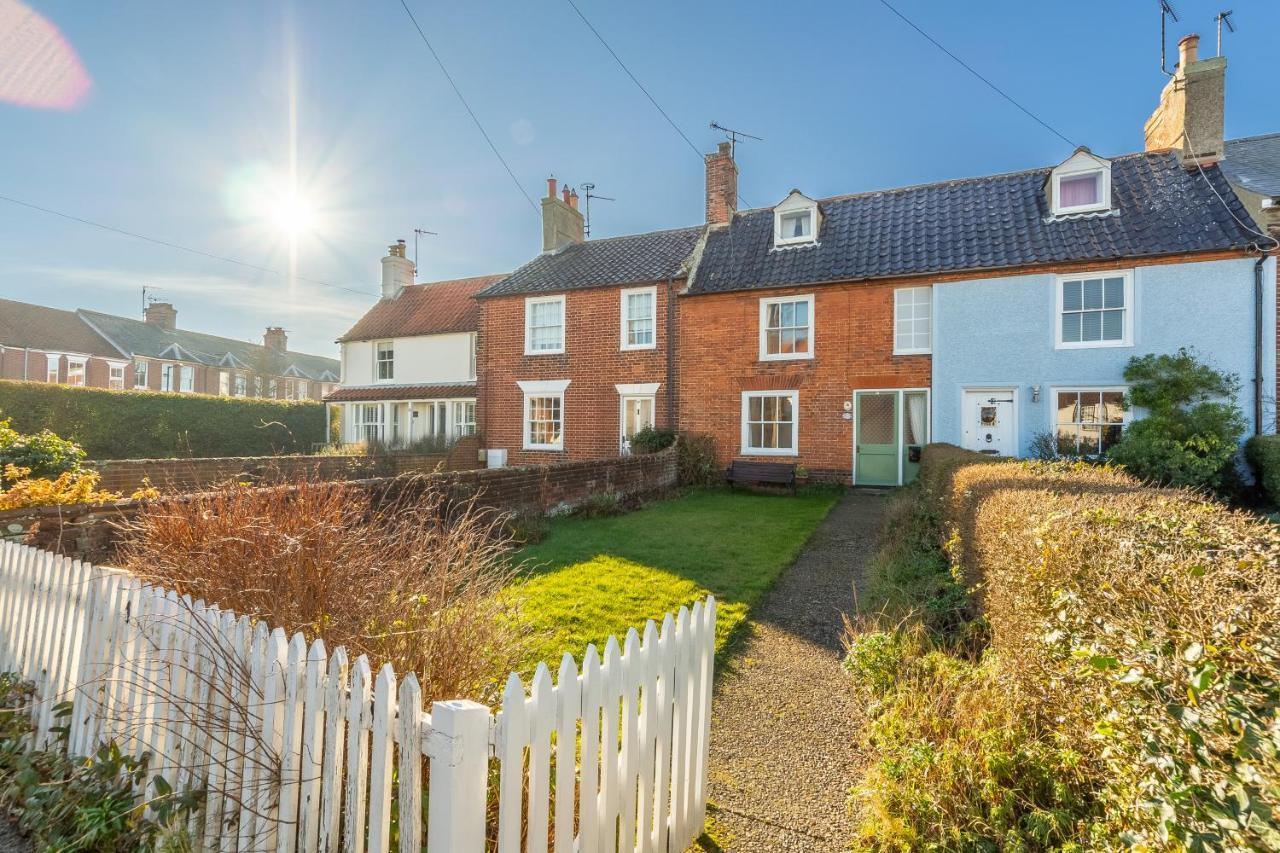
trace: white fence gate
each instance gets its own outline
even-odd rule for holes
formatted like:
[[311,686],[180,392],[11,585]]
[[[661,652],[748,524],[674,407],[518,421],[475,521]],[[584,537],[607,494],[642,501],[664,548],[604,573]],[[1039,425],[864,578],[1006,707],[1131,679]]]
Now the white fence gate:
[[[697,837],[704,822],[715,626],[714,598],[628,633],[622,646],[610,637],[602,658],[589,646],[580,672],[566,653],[554,683],[546,664],[538,666],[529,691],[515,673],[507,681],[500,712],[466,700],[435,702],[427,714],[413,673],[398,680],[389,664],[374,673],[367,660],[304,638],[150,585],[122,571],[97,567],[14,543],[0,542],[0,671],[14,671],[37,684],[36,743],[49,744],[57,703],[72,701],[69,750],[85,755],[112,738],[133,754],[152,753],[151,769],[177,790],[201,788],[208,799],[189,827],[200,851],[341,851],[386,853],[394,848],[405,853],[478,853],[487,849],[510,851],[682,851]],[[497,761],[496,792],[490,784],[490,760]]]

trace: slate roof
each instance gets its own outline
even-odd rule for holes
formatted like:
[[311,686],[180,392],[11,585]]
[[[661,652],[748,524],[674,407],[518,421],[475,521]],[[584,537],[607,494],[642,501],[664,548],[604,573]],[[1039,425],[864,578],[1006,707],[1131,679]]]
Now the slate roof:
[[396,298],[379,300],[348,332],[339,338],[339,342],[368,340],[380,338],[477,331],[479,316],[478,306],[473,298],[478,292],[504,278],[506,274],[498,274],[406,286]]
[[1268,134],[1226,141],[1224,157],[1220,164],[1221,169],[1234,184],[1261,195],[1275,197],[1280,196],[1280,133]]
[[384,385],[368,387],[345,387],[336,389],[324,398],[326,402],[351,402],[392,400],[403,401],[410,400],[472,398],[476,396],[476,383],[463,383],[432,384],[420,385]]
[[0,346],[72,353],[116,359],[128,359],[127,354],[122,352],[84,323],[75,312],[4,299],[0,299]]
[[129,318],[81,309],[77,314],[116,346],[133,355],[156,358],[177,358],[170,349],[176,344],[181,351],[181,360],[189,360],[214,366],[227,364],[227,356],[234,360],[234,366],[266,371],[280,375],[287,375],[291,367],[301,378],[320,381],[337,381],[340,375],[340,364],[336,359],[291,351],[276,353],[261,345],[224,337],[180,329],[169,331],[156,325]]
[[534,293],[547,293],[614,285],[663,281],[683,274],[683,266],[698,241],[703,229],[699,226],[587,241],[569,245],[557,251],[543,253],[508,276],[477,294],[477,298]]
[[[1049,168],[818,200],[823,216],[817,245],[774,250],[772,209],[737,212],[729,227],[712,229],[687,292],[704,293],[958,271],[976,271],[1073,261],[1108,261],[1148,256],[1245,248],[1253,237],[1231,215],[1253,224],[1219,168],[1187,172],[1173,151],[1131,154],[1112,159],[1112,214],[1051,218],[1044,190]],[[1230,213],[1211,189],[1206,179],[1231,207]]]

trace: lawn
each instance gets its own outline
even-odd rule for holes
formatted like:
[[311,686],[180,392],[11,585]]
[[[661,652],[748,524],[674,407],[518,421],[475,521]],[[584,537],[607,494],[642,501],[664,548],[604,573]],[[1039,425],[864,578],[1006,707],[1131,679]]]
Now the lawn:
[[535,635],[529,657],[530,665],[544,659],[553,668],[565,650],[580,660],[589,642],[601,649],[610,633],[622,639],[628,627],[642,628],[647,619],[655,619],[713,593],[718,603],[717,647],[722,649],[781,571],[789,565],[840,494],[834,489],[809,489],[794,497],[706,488],[619,516],[589,519],[568,517],[554,520],[546,540],[517,551],[514,558],[524,563],[526,572],[518,584],[525,619],[532,625]]

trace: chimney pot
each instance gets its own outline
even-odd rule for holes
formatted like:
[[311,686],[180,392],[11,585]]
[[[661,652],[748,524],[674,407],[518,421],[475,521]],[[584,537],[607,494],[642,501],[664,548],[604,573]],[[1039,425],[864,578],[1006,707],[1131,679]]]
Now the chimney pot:
[[564,185],[562,189],[562,196],[564,204],[568,204],[570,199],[570,189],[568,185]]
[[578,195],[576,190],[571,190],[569,200],[570,207],[576,210],[578,209]]
[[556,177],[552,176],[547,179],[548,191],[547,197],[554,199],[557,194],[557,182]]
[[1199,38],[1198,34],[1189,34],[1180,39],[1178,44],[1180,55],[1180,67],[1184,74],[1187,67],[1198,60],[1198,48]]

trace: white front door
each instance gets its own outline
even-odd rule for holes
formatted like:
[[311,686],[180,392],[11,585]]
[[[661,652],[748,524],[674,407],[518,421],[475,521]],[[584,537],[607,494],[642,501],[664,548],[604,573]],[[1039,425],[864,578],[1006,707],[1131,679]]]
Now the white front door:
[[654,396],[623,396],[621,400],[621,434],[620,451],[624,456],[630,452],[630,439],[637,432],[644,428],[654,426]]
[[1016,401],[1015,390],[1011,388],[965,390],[963,404],[963,423],[962,444],[967,449],[990,455],[1013,456],[1017,455],[1015,423]]

